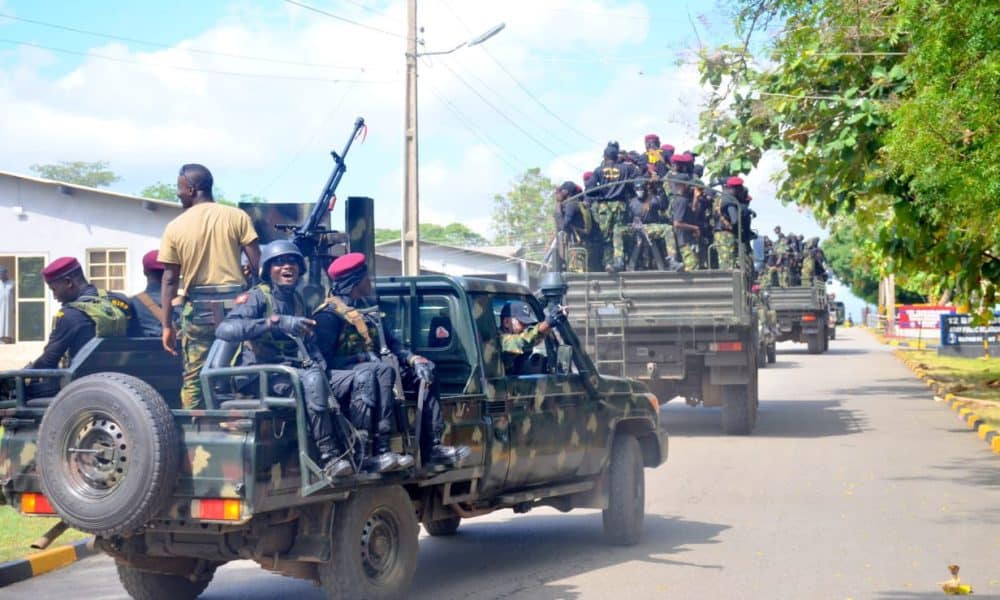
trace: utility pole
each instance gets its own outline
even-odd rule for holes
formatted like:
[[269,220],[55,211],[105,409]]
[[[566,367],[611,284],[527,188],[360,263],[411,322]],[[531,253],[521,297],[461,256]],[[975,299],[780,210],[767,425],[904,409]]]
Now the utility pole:
[[419,44],[417,22],[417,0],[407,0],[407,19],[408,27],[406,61],[406,106],[404,130],[404,177],[401,234],[401,258],[402,276],[419,275],[419,197],[418,174],[418,114],[417,61],[420,56],[439,55],[449,54],[465,46],[475,46],[494,36],[505,27],[504,23],[498,24],[477,37],[444,51],[418,53],[417,49]]
[[401,231],[401,259],[402,275],[419,275],[419,213],[417,111],[418,98],[417,93],[417,0],[407,0],[407,17],[408,27],[406,61],[406,93],[404,159],[404,182]]

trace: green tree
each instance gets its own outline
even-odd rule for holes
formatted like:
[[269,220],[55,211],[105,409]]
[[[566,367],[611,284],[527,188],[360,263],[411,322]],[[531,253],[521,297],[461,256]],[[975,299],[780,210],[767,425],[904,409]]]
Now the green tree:
[[[830,268],[838,280],[849,287],[855,295],[871,304],[877,304],[880,278],[879,256],[875,243],[861,235],[858,228],[852,221],[843,220],[832,224],[832,233],[821,245]],[[916,303],[928,301],[926,296],[897,285],[896,291],[897,301],[903,303]],[[917,281],[918,287],[924,282]]]
[[[420,237],[422,241],[434,242],[463,247],[483,246],[488,244],[488,240],[463,224],[459,223],[453,223],[446,225],[441,225],[430,223],[421,223],[419,227]],[[375,244],[401,239],[400,229],[393,229],[375,228]]]
[[494,243],[523,246],[526,250],[525,256],[534,259],[542,258],[555,233],[552,195],[556,187],[551,180],[541,174],[541,168],[530,168],[515,181],[512,188],[505,194],[495,194],[492,215],[492,228],[495,233]]
[[36,164],[30,166],[30,170],[42,178],[96,188],[107,187],[120,180],[119,176],[112,172],[107,161],[86,162],[82,161],[73,161],[71,162],[61,162],[54,164]]
[[[980,7],[975,1],[913,0],[741,0],[735,22],[742,41],[702,54],[702,79],[714,89],[701,118],[704,143],[699,149],[710,158],[709,169],[721,174],[749,171],[766,151],[778,151],[787,167],[779,177],[778,197],[810,209],[822,224],[842,219],[853,221],[858,239],[871,240],[862,263],[880,274],[892,272],[911,289],[932,296],[952,289],[960,299],[976,299],[985,307],[993,302],[995,284],[1000,278],[1000,232],[992,226],[1000,212],[1000,175],[995,157],[1000,119],[994,100],[1000,92],[1000,17],[988,6]],[[754,34],[767,33],[767,42],[754,42]]]
[[158,180],[157,182],[142,189],[139,193],[140,196],[147,198],[180,203],[176,195],[177,190],[175,184],[168,184]]

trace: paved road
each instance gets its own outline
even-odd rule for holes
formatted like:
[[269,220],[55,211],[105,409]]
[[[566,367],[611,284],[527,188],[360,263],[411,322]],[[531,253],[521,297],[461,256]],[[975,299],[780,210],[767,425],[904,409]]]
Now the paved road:
[[[945,408],[931,401],[929,392],[882,347],[858,330],[840,330],[827,355],[809,356],[802,345],[781,345],[777,364],[761,372],[761,414],[755,435],[745,438],[720,436],[718,410],[669,405],[664,412],[672,438],[669,464],[647,474],[647,517],[643,544],[632,548],[609,548],[601,543],[601,515],[583,510],[565,515],[543,509],[517,518],[508,511],[463,523],[459,536],[449,539],[423,539],[412,598],[526,598],[543,600],[623,597],[633,600],[649,598],[848,598],[917,599],[942,597],[937,583],[947,578],[946,564],[959,563],[964,579],[975,585],[976,597],[1000,597],[1000,461]],[[47,576],[0,591],[8,599],[69,598],[125,598],[107,558],[94,558]],[[319,600],[323,595],[311,584],[263,572],[252,562],[224,566],[203,597],[208,599],[256,600],[282,596]]]

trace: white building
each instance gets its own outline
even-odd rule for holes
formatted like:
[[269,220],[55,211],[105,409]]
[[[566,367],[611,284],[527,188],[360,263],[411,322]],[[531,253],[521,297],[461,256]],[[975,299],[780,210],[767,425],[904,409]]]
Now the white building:
[[[512,246],[459,247],[441,243],[420,240],[420,262],[421,274],[442,274],[493,279],[526,285],[533,288],[542,264],[520,257],[520,249]],[[399,240],[380,243],[375,246],[376,260],[376,272],[378,276],[399,275],[401,271],[401,245]]]
[[14,335],[16,341],[44,340],[48,336],[52,317],[59,306],[48,291],[40,274],[42,267],[59,256],[73,256],[79,260],[88,278],[99,287],[132,295],[144,289],[145,283],[141,265],[142,256],[150,250],[158,249],[161,235],[167,223],[181,212],[180,204],[134,196],[0,171],[0,265],[6,266],[15,285]]

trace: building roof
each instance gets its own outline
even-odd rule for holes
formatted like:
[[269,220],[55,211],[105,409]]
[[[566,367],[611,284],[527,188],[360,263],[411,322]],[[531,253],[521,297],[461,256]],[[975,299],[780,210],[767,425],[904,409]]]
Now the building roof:
[[120,193],[105,189],[97,188],[20,174],[0,170],[0,177],[6,177],[55,187],[62,193],[66,193],[68,189],[70,196],[74,190],[90,192],[102,195],[115,197],[135,202],[150,203],[159,206],[174,208],[182,211],[182,205],[178,202],[173,202]]
[[[459,246],[438,242],[429,241],[421,239],[420,246],[432,246],[448,250],[500,258],[511,260],[523,261],[528,264],[541,266],[540,262],[522,258],[519,256],[521,248],[514,246]],[[398,258],[401,251],[400,245],[401,241],[397,239],[376,244],[375,248],[377,254],[393,258]],[[385,249],[393,249],[387,253]]]

